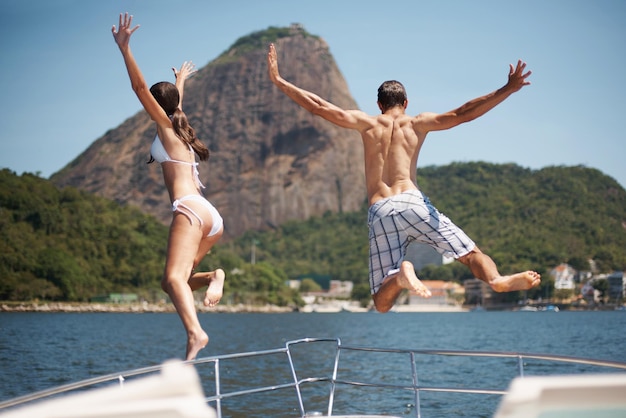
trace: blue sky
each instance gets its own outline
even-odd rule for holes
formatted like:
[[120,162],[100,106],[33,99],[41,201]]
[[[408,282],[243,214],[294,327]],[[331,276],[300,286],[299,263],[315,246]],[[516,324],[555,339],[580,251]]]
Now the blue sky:
[[626,151],[624,125],[626,106],[626,1],[532,0],[521,2],[498,0],[437,1],[399,0],[393,2],[365,1],[232,0],[228,1],[196,0],[167,1],[159,0],[0,0],[0,89],[4,93],[0,105],[0,165],[20,174],[25,171],[48,177],[66,165],[102,135],[142,109],[131,90],[120,54],[109,31],[121,12],[129,11],[141,27],[133,36],[132,49],[149,83],[173,79],[171,68],[191,59],[200,67],[212,61],[240,37],[268,27],[300,23],[309,32],[325,39],[361,110],[377,114],[376,89],[383,80],[396,79],[405,83],[409,97],[408,113],[417,114],[423,111],[444,112],[504,85],[510,63],[523,58],[533,72],[531,84],[480,119],[448,131],[430,134],[420,156],[419,166],[441,165],[456,161],[481,161],[516,164],[533,169],[557,165],[581,165],[599,169],[626,187]]

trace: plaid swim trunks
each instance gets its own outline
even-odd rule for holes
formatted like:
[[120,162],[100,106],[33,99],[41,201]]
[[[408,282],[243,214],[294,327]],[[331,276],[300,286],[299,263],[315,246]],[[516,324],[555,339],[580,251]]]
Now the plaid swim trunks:
[[441,254],[456,259],[468,254],[475,246],[474,242],[446,216],[438,211],[431,203],[429,199],[419,190],[411,190],[376,202],[368,209],[368,218],[370,254],[369,277],[371,293],[376,293],[387,276],[397,272],[404,258],[408,245],[413,241],[428,244]]

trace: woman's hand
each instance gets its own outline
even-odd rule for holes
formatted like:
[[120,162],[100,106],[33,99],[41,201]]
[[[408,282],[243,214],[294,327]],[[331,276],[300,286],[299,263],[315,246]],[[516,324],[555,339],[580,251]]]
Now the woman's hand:
[[177,81],[180,79],[185,80],[192,76],[193,74],[197,72],[197,68],[196,70],[195,65],[190,61],[185,61],[181,66],[180,70],[178,70],[174,67],[172,67],[173,72]]
[[182,105],[184,93],[185,80],[190,77],[196,72],[195,65],[190,61],[185,61],[181,66],[180,70],[177,70],[174,66],[172,69],[174,72],[176,78],[176,82],[175,84],[179,92],[179,103],[178,107],[182,110]]
[[140,27],[137,25],[131,29],[133,16],[126,13],[124,14],[120,13],[119,20],[119,30],[116,31],[116,27],[114,24],[112,27],[112,33],[116,43],[121,49],[128,46],[131,35]]

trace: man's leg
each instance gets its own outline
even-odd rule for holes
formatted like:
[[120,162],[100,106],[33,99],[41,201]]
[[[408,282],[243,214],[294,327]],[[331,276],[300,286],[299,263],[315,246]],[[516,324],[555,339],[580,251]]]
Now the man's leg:
[[490,257],[482,252],[477,246],[471,252],[457,260],[469,267],[474,276],[490,285],[493,290],[497,292],[506,292],[529,289],[539,285],[541,276],[536,271],[526,271],[506,276],[501,276],[496,265]]
[[403,261],[397,273],[392,274],[386,277],[379,289],[372,297],[377,311],[383,313],[387,312],[392,308],[401,292],[406,289],[414,292],[423,297],[427,298],[431,296],[431,293],[417,277],[415,273],[413,265],[408,261]]

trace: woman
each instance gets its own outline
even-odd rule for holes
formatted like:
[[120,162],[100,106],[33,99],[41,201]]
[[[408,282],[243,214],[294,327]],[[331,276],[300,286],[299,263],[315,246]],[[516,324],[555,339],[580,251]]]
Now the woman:
[[112,33],[124,59],[133,89],[146,111],[157,126],[157,136],[152,144],[150,161],[155,160],[161,164],[164,181],[172,203],[173,217],[169,233],[166,262],[162,285],[163,290],[168,293],[182,321],[187,334],[186,360],[194,359],[199,351],[208,343],[209,338],[200,325],[195,308],[193,291],[207,285],[204,305],[215,306],[221,298],[225,274],[221,269],[206,273],[194,273],[194,269],[223,234],[223,221],[216,209],[200,193],[201,184],[198,177],[197,165],[194,153],[202,160],[208,160],[209,149],[197,139],[194,129],[189,126],[186,115],[182,110],[182,99],[185,80],[195,71],[193,64],[185,62],[179,71],[174,70],[177,85],[166,82],[157,83],[149,89],[133,56],[129,45],[130,37],[140,26],[131,27],[133,18],[127,14],[120,14],[118,31],[113,25]]

